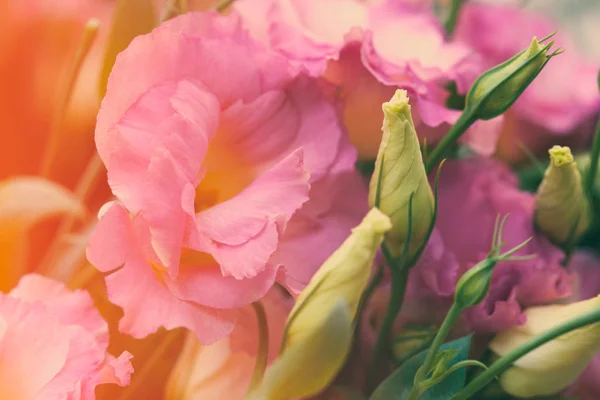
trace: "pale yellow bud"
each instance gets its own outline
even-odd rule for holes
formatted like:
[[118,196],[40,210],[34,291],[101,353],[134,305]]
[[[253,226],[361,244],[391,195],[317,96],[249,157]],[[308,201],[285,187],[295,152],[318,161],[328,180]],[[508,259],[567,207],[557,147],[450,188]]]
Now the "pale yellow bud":
[[383,104],[384,120],[382,129],[383,135],[370,185],[369,196],[369,205],[375,206],[379,191],[379,208],[390,217],[393,227],[388,236],[390,249],[395,256],[400,253],[408,237],[409,201],[412,193],[412,231],[410,241],[410,250],[414,251],[422,244],[432,220],[434,204],[434,197],[427,178],[417,135],[411,115],[411,109],[406,90],[397,90],[395,94],[390,101]]
[[311,330],[313,326],[318,325],[320,320],[326,317],[334,305],[342,298],[349,308],[351,315],[355,315],[363,292],[368,282],[374,257],[383,239],[384,234],[392,227],[389,218],[377,209],[373,208],[368,213],[360,224],[352,230],[351,234],[337,250],[330,256],[316,273],[307,286],[298,297],[289,317],[284,340],[285,346],[292,346],[295,341],[302,340],[302,336]]
[[357,313],[360,300],[368,282],[374,257],[383,240],[383,236],[392,226],[387,216],[377,209],[373,208],[339,248],[326,260],[297,299],[288,319],[284,334],[280,357],[267,371],[263,381],[257,390],[253,392],[251,399],[278,400],[301,398],[318,393],[333,380],[344,363],[350,350],[354,319]]
[[284,400],[305,398],[318,393],[326,387],[338,373],[349,353],[351,346],[353,317],[348,306],[342,298],[331,307],[328,313],[321,318],[318,325],[311,326],[310,330],[303,332],[303,339],[288,347],[267,371],[260,388],[249,396],[249,400]]
[[581,175],[575,163],[569,147],[554,146],[549,151],[551,161],[545,173],[544,178],[538,189],[536,196],[535,221],[540,230],[554,242],[558,244],[566,244],[572,234],[574,239],[579,238],[589,227],[592,218],[590,204],[584,191]]
[[[500,377],[500,383],[505,391],[514,396],[525,398],[550,395],[561,391],[571,384],[587,366],[591,359],[600,348],[600,323],[596,323],[572,331],[545,344],[526,354],[515,362],[513,366],[504,372]],[[595,298],[566,305],[550,305],[530,308],[525,311],[527,322],[523,325],[514,328],[499,334],[492,340],[489,347],[497,356],[503,356],[531,339],[556,326],[600,307],[600,296]]]

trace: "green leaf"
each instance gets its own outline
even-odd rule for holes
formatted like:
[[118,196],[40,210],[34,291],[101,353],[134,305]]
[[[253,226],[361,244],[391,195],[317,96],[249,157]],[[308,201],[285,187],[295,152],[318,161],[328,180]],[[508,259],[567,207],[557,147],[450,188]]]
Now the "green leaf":
[[[370,400],[401,400],[405,399],[412,388],[415,374],[424,361],[428,350],[426,350],[418,354],[408,360],[383,382],[375,391],[370,398]],[[421,395],[420,400],[446,400],[456,393],[464,386],[466,377],[466,370],[463,368],[455,371],[435,386],[427,390]],[[441,346],[440,351],[455,351],[456,353],[448,365],[448,367],[467,359],[471,341],[471,335],[469,335],[445,344]]]

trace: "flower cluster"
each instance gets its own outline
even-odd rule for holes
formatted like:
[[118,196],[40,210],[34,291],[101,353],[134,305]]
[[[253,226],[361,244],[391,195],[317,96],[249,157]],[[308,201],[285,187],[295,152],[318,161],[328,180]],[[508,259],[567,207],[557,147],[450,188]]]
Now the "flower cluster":
[[513,6],[461,1],[395,0],[241,0],[220,2],[199,0],[78,0],[59,5],[43,0],[1,4],[0,121],[4,126],[0,162],[0,342],[0,397],[14,399],[221,399],[280,400],[303,399],[466,399],[499,395],[514,398],[561,395],[591,400],[599,396],[600,277],[600,124],[593,130],[600,111],[596,62],[581,55],[573,39],[549,17]]

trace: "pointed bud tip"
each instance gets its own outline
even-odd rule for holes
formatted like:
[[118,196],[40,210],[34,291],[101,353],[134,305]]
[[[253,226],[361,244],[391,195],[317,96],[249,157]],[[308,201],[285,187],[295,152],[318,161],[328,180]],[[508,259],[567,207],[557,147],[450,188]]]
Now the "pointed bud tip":
[[398,114],[406,108],[406,109],[410,110],[409,98],[406,90],[401,89],[397,89],[390,101],[382,103],[382,108],[385,114]]
[[556,167],[560,167],[574,162],[574,158],[570,148],[566,146],[560,146],[556,145],[548,150],[552,164]]
[[382,234],[390,230],[392,226],[391,222],[388,216],[386,215],[378,209],[374,207],[366,215],[361,223],[357,228],[366,228],[375,232],[375,233]]
[[539,52],[543,48],[539,41],[538,41],[537,37],[534,36],[526,52],[526,57],[528,58],[534,55]]

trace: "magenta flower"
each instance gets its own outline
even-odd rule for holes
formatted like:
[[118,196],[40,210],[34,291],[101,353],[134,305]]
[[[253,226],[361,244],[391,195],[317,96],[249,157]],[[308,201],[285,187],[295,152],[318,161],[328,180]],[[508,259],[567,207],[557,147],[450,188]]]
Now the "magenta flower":
[[3,361],[0,367],[0,392],[3,398],[12,399],[74,399],[95,400],[95,387],[100,384],[110,383],[128,386],[133,369],[129,360],[132,356],[126,352],[115,358],[106,353],[109,340],[107,325],[95,308],[88,293],[80,290],[70,291],[63,284],[35,274],[23,276],[15,288],[8,294],[0,293],[0,349]]
[[366,210],[366,194],[353,169],[355,155],[337,118],[336,105],[328,101],[329,88],[301,74],[282,56],[263,47],[246,33],[235,16],[225,17],[209,13],[183,15],[155,29],[151,34],[136,38],[115,64],[99,115],[96,133],[98,151],[107,168],[109,183],[118,201],[105,206],[88,248],[88,258],[99,270],[111,273],[106,277],[109,300],[125,309],[119,329],[136,337],[143,337],[162,326],[169,329],[184,326],[194,331],[202,344],[211,343],[232,332],[238,309],[261,298],[277,279],[293,292],[301,290],[324,259],[341,243]]
[[517,178],[506,165],[491,159],[477,158],[467,160],[446,162],[442,170],[439,189],[439,208],[437,226],[447,250],[452,252],[459,264],[460,274],[484,258],[490,249],[494,223],[498,215],[508,215],[503,233],[505,248],[512,248],[532,236],[534,240],[517,254],[522,255],[537,254],[537,258],[527,261],[500,263],[495,267],[490,290],[485,300],[479,305],[465,312],[470,328],[480,332],[497,332],[525,322],[522,310],[526,307],[547,303],[571,295],[570,275],[559,264],[564,254],[535,232],[533,224],[534,198],[532,194],[521,192],[517,187]]
[[[285,0],[242,0],[235,3],[235,9],[241,14],[255,36],[315,76],[323,76],[338,86],[344,102],[344,121],[361,158],[375,158],[381,135],[381,104],[389,99],[398,87],[408,90],[416,110],[413,115],[419,134],[431,143],[439,139],[458,118],[460,111],[449,109],[445,103],[449,96],[446,86],[452,82],[456,83],[458,91],[464,94],[482,69],[479,57],[474,51],[463,43],[446,41],[443,30],[433,15],[409,4],[387,0],[372,5],[356,0],[303,1]],[[488,126],[486,131],[476,134],[466,134],[465,139],[474,149],[487,154],[493,152],[499,128],[498,120],[476,124],[474,131],[479,132],[478,125]]]

